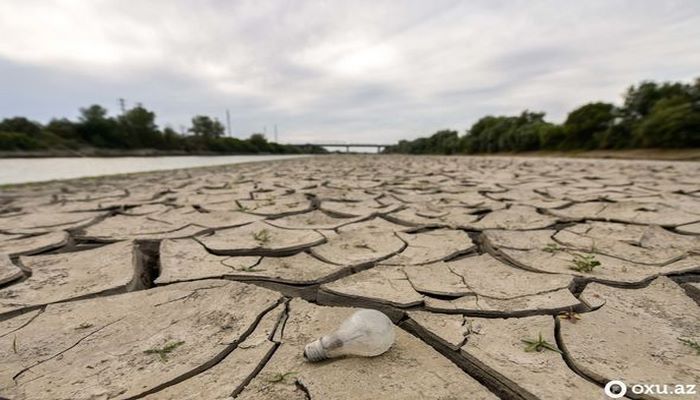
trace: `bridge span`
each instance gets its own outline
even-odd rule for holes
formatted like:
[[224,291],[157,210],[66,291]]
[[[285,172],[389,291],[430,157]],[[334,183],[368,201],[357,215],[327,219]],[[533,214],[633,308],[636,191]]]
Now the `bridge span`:
[[376,148],[378,153],[379,153],[385,148],[393,144],[380,144],[358,143],[331,143],[327,144],[319,143],[306,143],[304,144],[296,144],[299,146],[315,146],[335,148],[345,148],[348,153],[350,152],[350,148]]

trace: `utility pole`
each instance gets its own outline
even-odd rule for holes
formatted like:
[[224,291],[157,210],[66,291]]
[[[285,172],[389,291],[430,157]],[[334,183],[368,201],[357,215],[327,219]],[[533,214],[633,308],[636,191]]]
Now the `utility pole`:
[[277,143],[278,143],[278,133],[277,124],[275,124],[274,127],[274,142]]
[[227,128],[229,137],[232,137],[231,126],[230,112],[228,108],[226,111]]
[[125,114],[125,99],[121,98],[118,99],[119,103],[122,116],[123,115]]

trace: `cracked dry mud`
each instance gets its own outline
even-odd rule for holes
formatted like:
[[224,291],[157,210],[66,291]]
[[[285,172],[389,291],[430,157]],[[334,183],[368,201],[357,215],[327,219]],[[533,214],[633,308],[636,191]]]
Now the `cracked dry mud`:
[[[602,388],[612,378],[631,384],[700,384],[700,178],[700,163],[477,157],[324,156],[311,158],[5,187],[0,192],[0,398],[7,399],[587,399],[605,399]],[[303,345],[334,329],[359,306],[385,312],[396,325],[396,343],[386,354],[368,359],[350,357],[310,364],[302,358]],[[527,343],[540,338],[549,348],[526,352]],[[633,395],[628,398],[693,398],[669,395]]]

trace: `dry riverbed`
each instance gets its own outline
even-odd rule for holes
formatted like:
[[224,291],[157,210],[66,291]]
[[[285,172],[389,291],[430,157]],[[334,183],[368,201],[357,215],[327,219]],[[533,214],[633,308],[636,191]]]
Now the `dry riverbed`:
[[[700,384],[700,163],[482,157],[326,156],[320,157],[26,185],[0,189],[0,398],[14,399],[602,399],[604,384],[613,378],[632,384]],[[371,359],[347,358],[310,364],[302,358],[303,345],[336,328],[358,306],[384,311],[396,325],[396,343],[387,353]],[[695,398],[669,395],[654,395],[658,398]]]

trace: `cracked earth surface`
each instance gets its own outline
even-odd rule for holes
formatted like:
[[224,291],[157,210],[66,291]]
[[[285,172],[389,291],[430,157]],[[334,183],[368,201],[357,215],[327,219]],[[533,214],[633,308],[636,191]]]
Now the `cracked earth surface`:
[[[700,384],[700,327],[700,163],[477,157],[326,156],[311,158],[44,183],[0,188],[0,399],[604,399],[602,387],[613,378],[632,384]],[[309,364],[301,357],[304,345],[332,331],[358,307],[379,309],[395,323],[396,343],[386,354],[372,358],[344,358]],[[628,394],[628,398],[693,398],[689,396]],[[525,342],[540,339],[548,346],[530,352]]]

